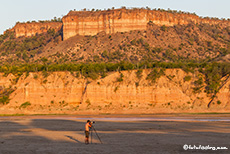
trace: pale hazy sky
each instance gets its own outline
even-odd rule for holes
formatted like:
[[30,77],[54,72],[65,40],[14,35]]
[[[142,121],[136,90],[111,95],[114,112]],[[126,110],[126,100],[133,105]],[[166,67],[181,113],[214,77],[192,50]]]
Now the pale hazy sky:
[[132,7],[145,7],[147,6],[152,9],[157,8],[167,9],[169,8],[172,10],[179,10],[187,12],[194,13],[194,12],[198,15],[204,17],[208,16],[211,17],[226,18],[230,18],[230,0],[0,0],[0,34],[2,34],[5,30],[13,27],[17,21],[23,22],[35,20],[35,21],[42,20],[49,20],[54,18],[52,17],[61,17],[66,14],[71,10],[80,10],[84,8],[92,10],[92,8],[99,9],[106,9],[114,7],[119,9],[121,6]]

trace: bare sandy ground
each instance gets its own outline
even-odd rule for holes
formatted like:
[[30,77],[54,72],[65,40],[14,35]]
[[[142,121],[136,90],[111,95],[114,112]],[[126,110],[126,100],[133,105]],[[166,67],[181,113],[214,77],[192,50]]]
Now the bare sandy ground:
[[[12,117],[0,117],[0,153],[3,154],[77,154],[89,153],[106,154],[128,154],[148,154],[157,153],[168,154],[175,153],[230,153],[230,115],[203,115],[177,116],[159,115],[147,116],[98,116],[94,117],[84,116],[34,116]],[[96,120],[95,127],[99,136],[103,143],[102,145],[93,131],[93,137],[92,144],[86,145],[84,143],[84,127],[86,119],[91,119]],[[183,147],[185,144],[198,147],[200,145],[214,147],[227,147],[229,150],[184,150]]]

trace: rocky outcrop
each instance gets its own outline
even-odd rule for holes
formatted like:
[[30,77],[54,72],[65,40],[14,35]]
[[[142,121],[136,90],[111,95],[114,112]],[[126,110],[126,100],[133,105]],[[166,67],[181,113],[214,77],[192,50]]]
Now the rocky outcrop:
[[95,35],[100,32],[104,32],[108,34],[119,32],[125,32],[133,30],[146,30],[147,23],[151,22],[157,25],[161,26],[163,25],[168,26],[179,25],[183,25],[187,24],[191,22],[195,23],[219,24],[223,26],[229,26],[230,22],[224,20],[204,18],[201,18],[196,15],[192,14],[178,13],[172,13],[165,11],[156,10],[140,9],[116,9],[100,11],[70,11],[67,15],[63,17],[62,22],[40,22],[22,23],[18,23],[9,31],[14,31],[16,37],[24,36],[26,37],[33,36],[33,35],[47,32],[47,30],[51,28],[57,31],[63,27],[63,39],[65,40],[73,36],[80,35]]
[[164,25],[167,26],[180,25],[184,25],[192,22],[196,24],[197,23],[220,24],[225,26],[229,26],[230,22],[217,19],[216,20],[212,19],[206,19],[198,17],[197,15],[180,13],[171,13],[164,11],[153,10],[143,9],[114,9],[116,10],[98,11],[70,11],[67,15],[63,17],[62,22],[63,20],[63,34],[64,40],[76,35],[95,35],[100,32],[104,32],[108,34],[112,33],[121,32],[125,32],[133,30],[145,30],[148,22],[151,22],[155,24],[160,26]]
[[[115,72],[102,79],[92,81],[82,78],[77,78],[68,72],[56,72],[52,73],[47,77],[43,77],[42,73],[31,73],[27,76],[25,74],[20,77],[17,83],[14,86],[14,76],[10,75],[6,77],[1,76],[0,83],[2,87],[15,87],[16,89],[10,96],[10,103],[0,107],[0,113],[45,113],[69,113],[74,114],[90,112],[95,114],[102,113],[134,113],[136,114],[149,113],[200,112],[228,112],[230,105],[230,81],[227,81],[223,87],[220,90],[209,109],[207,106],[211,99],[204,91],[202,88],[200,92],[194,92],[194,82],[198,77],[198,73],[188,74],[179,69],[169,69],[165,71],[165,75],[162,76],[154,82],[145,79],[151,70],[144,70],[141,78],[136,78],[136,71],[131,71],[121,72],[124,76],[123,81],[116,80],[120,77],[120,72]],[[22,104],[29,101],[31,105],[25,108],[22,108]],[[191,80],[187,81],[184,80],[187,75],[191,76]],[[4,86],[3,80],[6,84]]]
[[30,23],[18,23],[9,31],[13,31],[15,33],[15,37],[17,38],[23,36],[28,37],[33,36],[37,34],[45,33],[46,32],[50,29],[55,29],[53,30],[57,31],[61,30],[62,26],[62,23],[60,22],[32,22]]

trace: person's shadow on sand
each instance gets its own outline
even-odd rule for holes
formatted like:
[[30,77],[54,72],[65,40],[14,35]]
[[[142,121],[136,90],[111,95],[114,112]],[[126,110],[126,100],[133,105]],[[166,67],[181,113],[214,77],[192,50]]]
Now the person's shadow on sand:
[[65,135],[66,137],[72,140],[77,142],[78,143],[82,143],[80,141],[76,139],[71,136]]

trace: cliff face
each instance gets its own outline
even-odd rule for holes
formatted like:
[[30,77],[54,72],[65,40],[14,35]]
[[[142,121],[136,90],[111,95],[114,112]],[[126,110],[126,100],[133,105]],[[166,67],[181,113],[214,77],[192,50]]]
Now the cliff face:
[[195,15],[190,14],[186,14],[172,13],[160,11],[153,10],[139,9],[134,9],[130,10],[126,9],[117,9],[115,10],[101,11],[97,12],[83,11],[72,11],[67,14],[69,15],[64,16],[62,20],[63,22],[63,32],[64,40],[76,35],[95,35],[100,32],[110,33],[123,32],[134,30],[145,30],[148,22],[152,22],[157,25],[161,26],[164,25],[168,26],[179,25],[177,24],[183,25],[187,24],[191,22],[196,23],[202,23],[215,24],[230,25],[229,21],[214,20],[201,18]]
[[30,23],[18,23],[10,30],[15,32],[15,37],[17,38],[23,36],[28,37],[38,34],[44,33],[48,31],[50,29],[55,29],[53,30],[57,31],[61,30],[62,26],[62,23],[60,22],[46,22],[42,23],[38,22],[34,22]]
[[112,33],[121,32],[125,32],[133,30],[146,30],[147,23],[151,21],[153,23],[160,26],[164,25],[169,26],[178,25],[184,25],[190,23],[190,22],[197,23],[220,24],[226,26],[230,25],[230,21],[224,21],[217,19],[204,19],[199,17],[195,15],[189,14],[171,13],[164,11],[151,10],[143,9],[114,9],[116,10],[98,11],[70,11],[67,15],[63,17],[62,22],[64,23],[56,22],[49,22],[39,23],[35,22],[29,23],[17,23],[13,29],[10,29],[16,33],[16,37],[24,36],[26,37],[46,32],[49,28],[53,28],[57,31],[61,29],[63,23],[63,36],[64,40],[76,35],[95,35],[100,32],[104,32],[108,34]]
[[[227,112],[230,108],[230,92],[229,87],[230,83],[229,79],[223,87],[222,87],[209,109],[207,106],[211,98],[207,96],[203,89],[198,93],[194,93],[193,89],[194,87],[193,83],[197,78],[198,74],[188,74],[181,70],[177,69],[170,69],[165,71],[165,75],[161,77],[154,83],[145,79],[151,70],[144,70],[140,79],[136,78],[136,71],[123,72],[124,78],[122,82],[118,82],[117,79],[120,75],[120,72],[113,73],[105,78],[90,82],[85,79],[76,78],[68,72],[56,72],[51,74],[46,78],[42,77],[42,73],[31,73],[26,78],[26,75],[21,76],[16,85],[12,85],[12,83],[14,76],[10,75],[6,77],[1,76],[0,85],[6,87],[10,86],[17,88],[10,96],[10,104],[0,107],[0,112],[3,113],[71,113],[86,113],[90,112],[95,114],[102,113],[137,113],[135,114],[148,113],[195,112]],[[29,102],[32,104],[24,109],[19,108],[25,102]],[[185,76],[191,75],[191,81],[184,81]]]

